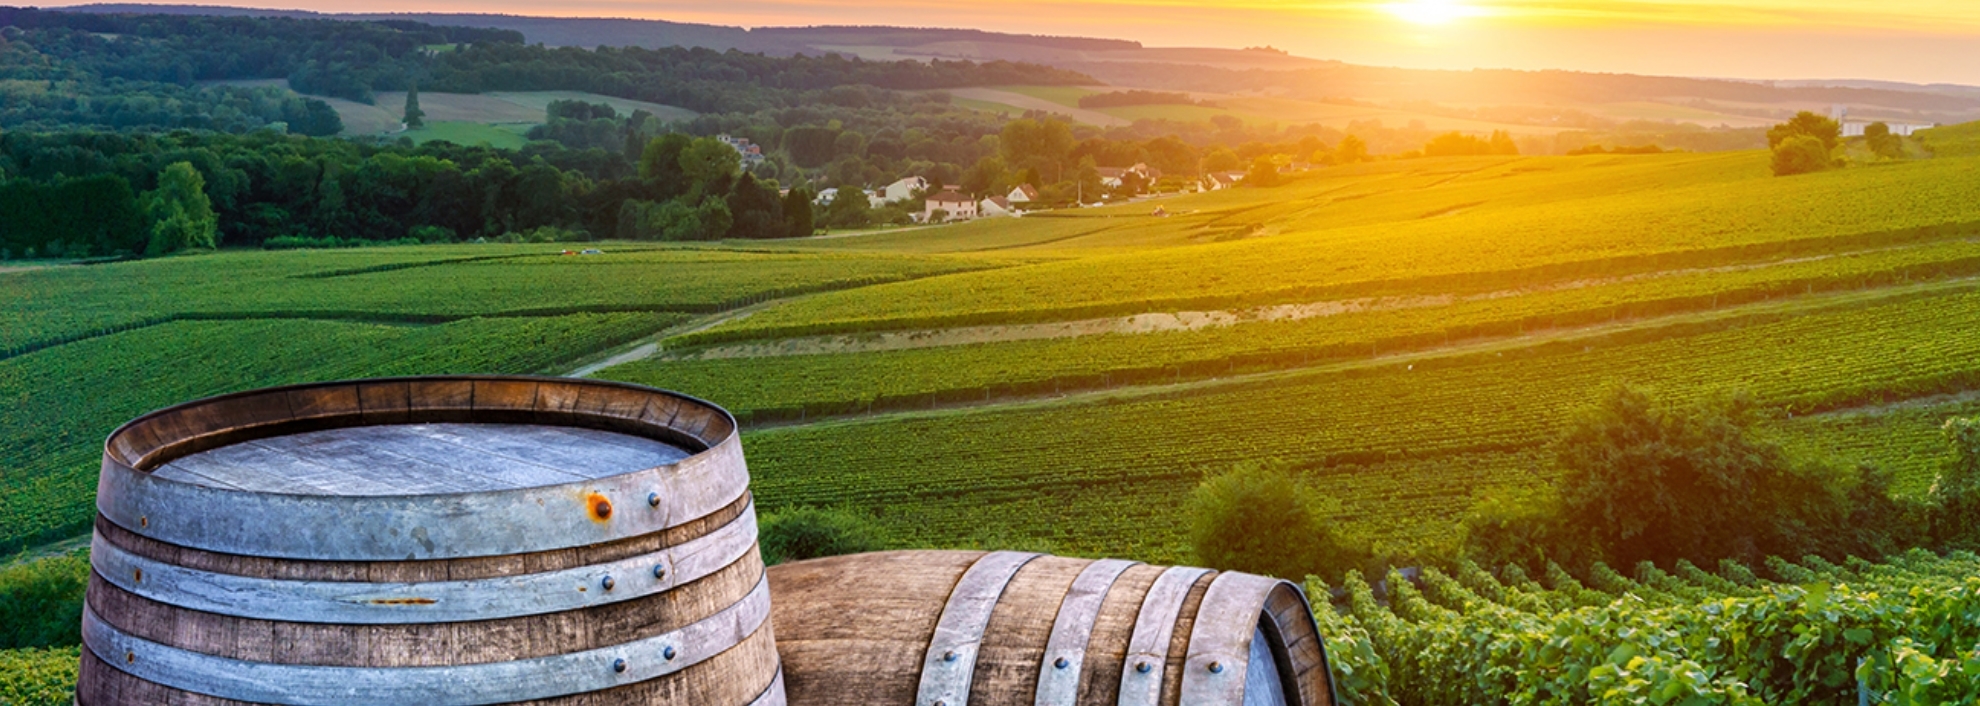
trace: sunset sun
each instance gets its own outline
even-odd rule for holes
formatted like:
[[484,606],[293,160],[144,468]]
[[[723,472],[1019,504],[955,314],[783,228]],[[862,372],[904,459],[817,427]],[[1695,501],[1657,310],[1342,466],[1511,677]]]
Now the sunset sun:
[[1406,0],[1385,5],[1384,9],[1393,15],[1407,22],[1422,25],[1441,25],[1448,24],[1456,20],[1477,15],[1479,11],[1456,0]]

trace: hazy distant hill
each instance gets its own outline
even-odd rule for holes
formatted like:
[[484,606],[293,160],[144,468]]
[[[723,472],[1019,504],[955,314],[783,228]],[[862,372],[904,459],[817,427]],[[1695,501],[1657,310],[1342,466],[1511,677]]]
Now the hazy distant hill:
[[871,60],[934,59],[1029,62],[1082,72],[1111,85],[1170,90],[1271,95],[1312,100],[1341,98],[1495,105],[1578,105],[1644,102],[1668,104],[1772,119],[1803,109],[1826,111],[1829,105],[1850,105],[1852,114],[1890,120],[1951,123],[1980,118],[1980,88],[1943,84],[1923,85],[1876,81],[1769,81],[1663,77],[1559,71],[1440,71],[1361,66],[1295,56],[1274,49],[1152,48],[1127,40],[1009,34],[966,29],[883,27],[794,27],[746,29],[739,27],[636,19],[531,17],[493,14],[337,14],[195,5],[96,4],[57,9],[65,11],[278,16],[354,20],[408,20],[437,25],[519,30],[529,42],[557,46],[701,47],[779,55],[841,53]]

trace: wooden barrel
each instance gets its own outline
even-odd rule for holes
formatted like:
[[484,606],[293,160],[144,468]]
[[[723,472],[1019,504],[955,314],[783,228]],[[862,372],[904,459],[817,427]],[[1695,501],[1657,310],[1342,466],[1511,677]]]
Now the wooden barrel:
[[499,377],[430,377],[355,381],[262,390],[208,399],[152,413],[113,432],[103,456],[77,700],[83,706],[123,704],[783,704],[784,700],[747,472],[733,418],[715,405],[658,390],[584,380]]
[[1333,705],[1334,699],[1324,648],[1302,590],[1288,582],[1240,573],[1145,565],[1127,561],[1074,559],[1016,552],[905,551],[843,556],[774,566],[769,571],[778,640],[790,703],[805,706],[871,705],[882,706],[1062,706],[1262,704]]

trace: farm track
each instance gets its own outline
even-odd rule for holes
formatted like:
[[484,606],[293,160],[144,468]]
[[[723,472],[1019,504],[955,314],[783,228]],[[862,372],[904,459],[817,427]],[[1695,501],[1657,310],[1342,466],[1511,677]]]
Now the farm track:
[[[1805,296],[1709,310],[1570,328],[1538,330],[1514,337],[1485,339],[1320,364],[1153,384],[1133,384],[1085,389],[1045,395],[989,397],[981,401],[933,403],[914,409],[888,409],[848,414],[822,415],[799,419],[746,423],[749,431],[804,427],[822,428],[888,420],[927,418],[990,411],[1057,408],[1103,402],[1118,402],[1187,395],[1267,382],[1290,382],[1313,377],[1428,360],[1520,350],[1548,344],[1597,339],[1620,334],[1686,326],[1734,324],[1742,319],[1764,319],[1786,315],[1855,307],[1976,288],[1980,288],[1980,276],[1917,284]],[[1893,408],[1917,401],[1907,401],[1885,406]],[[1851,409],[1825,412],[1840,415]]]

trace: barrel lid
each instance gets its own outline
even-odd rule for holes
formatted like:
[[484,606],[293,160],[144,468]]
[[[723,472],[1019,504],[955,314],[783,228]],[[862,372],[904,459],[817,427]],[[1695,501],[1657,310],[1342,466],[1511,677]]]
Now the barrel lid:
[[458,558],[563,549],[630,538],[685,523],[726,506],[746,492],[747,478],[733,417],[715,405],[682,395],[634,385],[566,378],[452,376],[363,380],[264,389],[201,400],[150,413],[116,430],[106,443],[97,507],[111,523],[156,540],[218,552],[282,558],[363,561]]
[[217,488],[305,495],[389,496],[518,489],[598,479],[678,462],[692,454],[675,445],[645,437],[588,428],[517,424],[439,423],[346,427],[242,441],[167,461],[152,471],[152,477]]

